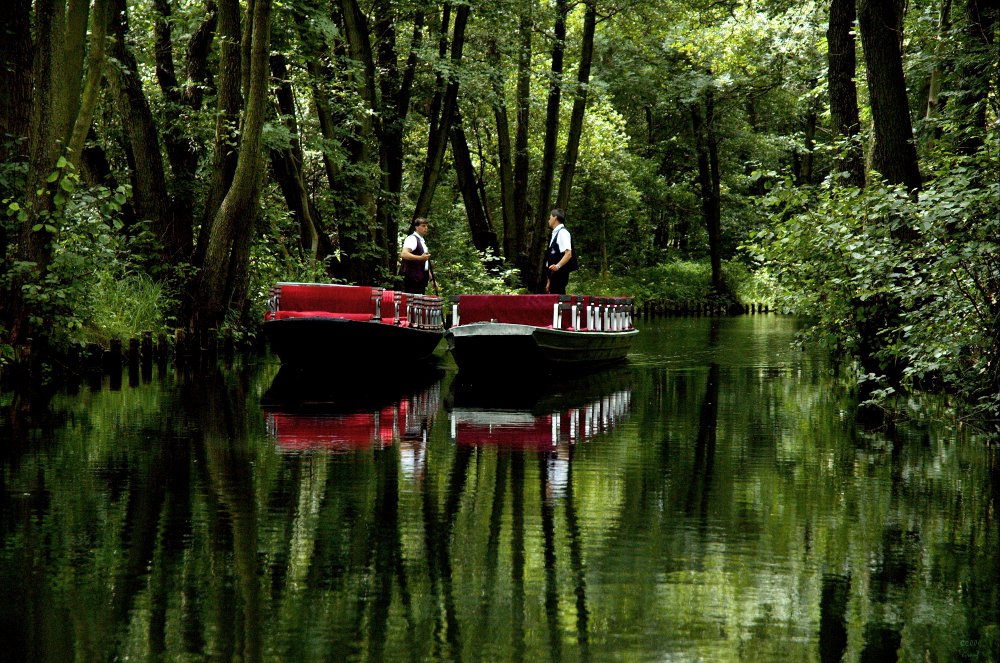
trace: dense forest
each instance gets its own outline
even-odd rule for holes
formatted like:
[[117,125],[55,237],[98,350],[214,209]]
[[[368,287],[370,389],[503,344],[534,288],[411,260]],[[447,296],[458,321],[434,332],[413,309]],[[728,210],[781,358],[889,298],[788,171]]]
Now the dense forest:
[[252,336],[271,284],[282,279],[393,285],[402,237],[414,217],[429,217],[436,272],[445,293],[538,291],[549,209],[563,207],[581,263],[570,290],[632,294],[643,301],[695,297],[722,305],[762,299],[812,321],[812,337],[853,366],[868,395],[879,398],[913,386],[948,389],[990,416],[1000,414],[1000,205],[998,201],[998,0],[829,0],[823,3],[783,0],[494,0],[483,2],[397,0],[12,0],[0,17],[4,85],[0,87],[0,248],[0,366],[26,353],[56,356],[70,348],[148,330],[229,328]]

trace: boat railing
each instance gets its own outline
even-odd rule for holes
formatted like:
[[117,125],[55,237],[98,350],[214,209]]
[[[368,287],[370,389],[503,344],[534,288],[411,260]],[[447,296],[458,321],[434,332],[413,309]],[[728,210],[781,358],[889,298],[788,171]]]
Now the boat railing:
[[[633,308],[633,299],[623,297],[609,298],[580,295],[460,295],[449,297],[453,327],[463,324],[463,313],[466,324],[481,321],[506,322],[580,331],[620,332],[632,330]],[[463,311],[463,302],[473,307],[472,311]],[[551,305],[551,317],[543,312]],[[538,309],[541,304],[546,309]]]
[[428,295],[411,294],[407,296],[407,318],[411,327],[423,329],[438,330],[443,329],[442,298]]

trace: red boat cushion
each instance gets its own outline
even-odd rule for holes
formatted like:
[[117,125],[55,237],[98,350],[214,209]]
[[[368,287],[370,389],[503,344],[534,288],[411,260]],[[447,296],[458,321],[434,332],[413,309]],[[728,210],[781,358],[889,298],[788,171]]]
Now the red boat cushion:
[[308,284],[285,284],[280,287],[279,311],[325,311],[345,313],[368,313],[370,317],[375,312],[372,300],[372,288],[367,286],[351,286]]
[[281,310],[274,313],[272,319],[279,320],[291,318],[329,318],[364,321],[372,320],[371,313],[349,313],[319,310],[315,311],[287,311]]
[[458,304],[460,324],[464,324],[494,320],[501,322],[529,325],[543,327],[552,327],[553,306],[559,302],[559,295],[542,294],[540,295],[460,295]]

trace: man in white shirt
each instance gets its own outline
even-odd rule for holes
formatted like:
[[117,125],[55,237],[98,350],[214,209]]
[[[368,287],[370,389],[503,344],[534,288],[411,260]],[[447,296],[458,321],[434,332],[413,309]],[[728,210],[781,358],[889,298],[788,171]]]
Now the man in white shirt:
[[409,293],[424,294],[430,277],[430,253],[424,239],[429,229],[427,218],[418,218],[413,221],[412,231],[404,241],[401,253],[400,271],[403,276],[403,291]]
[[546,255],[546,272],[547,280],[545,292],[553,294],[565,294],[568,283],[569,274],[573,266],[569,264],[573,256],[571,235],[564,225],[564,212],[558,208],[552,210],[547,224],[552,230],[549,246]]

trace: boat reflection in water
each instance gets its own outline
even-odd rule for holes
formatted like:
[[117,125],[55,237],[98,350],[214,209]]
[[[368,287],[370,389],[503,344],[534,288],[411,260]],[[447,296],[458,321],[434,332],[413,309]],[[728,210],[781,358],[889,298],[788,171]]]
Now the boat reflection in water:
[[347,385],[331,383],[329,374],[317,375],[281,368],[262,399],[268,431],[282,452],[347,452],[386,448],[396,442],[402,442],[404,471],[408,464],[421,465],[420,459],[408,457],[421,454],[434,418],[441,405],[441,372],[428,371],[417,381],[406,382],[366,381],[360,384],[356,378]]
[[562,446],[571,446],[609,431],[627,417],[631,404],[630,372],[626,369],[609,370],[558,381],[534,381],[527,385],[486,385],[456,380],[453,385],[449,418],[451,440],[459,445],[493,446],[525,450],[552,450]]

